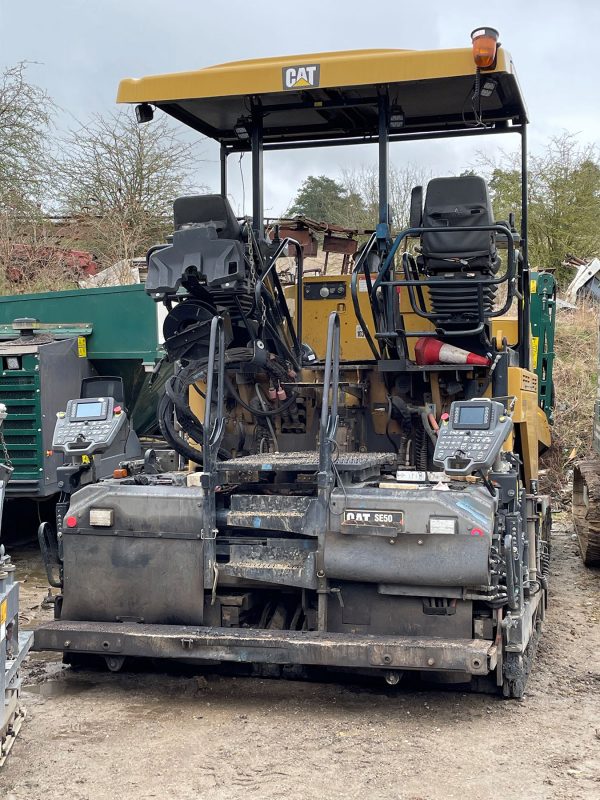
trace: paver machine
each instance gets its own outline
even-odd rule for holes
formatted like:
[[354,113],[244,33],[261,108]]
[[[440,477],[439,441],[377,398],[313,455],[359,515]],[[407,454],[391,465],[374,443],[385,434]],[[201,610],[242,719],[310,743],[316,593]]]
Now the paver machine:
[[[538,450],[550,443],[548,417],[539,405],[537,374],[531,369],[529,268],[527,259],[526,110],[510,55],[498,45],[496,30],[476,29],[469,48],[442,51],[368,50],[261,59],[121,82],[118,101],[135,104],[139,123],[149,123],[157,109],[221,144],[221,193],[176,199],[172,242],[149,253],[146,291],[169,311],[164,324],[165,350],[176,367],[158,411],[163,435],[190,463],[186,472],[127,475],[83,488],[72,497],[55,550],[62,589],[54,620],[35,631],[35,648],[62,651],[71,663],[89,654],[104,656],[110,669],[119,669],[128,656],[179,659],[201,663],[238,662],[298,670],[315,665],[381,674],[392,685],[409,672],[521,697],[545,613],[548,574],[549,502],[538,491]],[[302,248],[293,238],[264,235],[263,160],[271,151],[372,143],[379,159],[379,216],[349,275],[303,276]],[[477,176],[435,178],[412,192],[410,229],[393,232],[388,194],[388,155],[391,144],[425,139],[433,146],[453,137],[511,133],[520,138],[522,157],[521,226],[494,220],[485,181]],[[248,151],[252,162],[252,219],[237,220],[227,198],[227,158]],[[297,259],[296,286],[282,288],[276,266],[283,255]],[[105,435],[92,419],[86,433],[91,445]],[[68,443],[71,432],[65,422],[60,435]]]

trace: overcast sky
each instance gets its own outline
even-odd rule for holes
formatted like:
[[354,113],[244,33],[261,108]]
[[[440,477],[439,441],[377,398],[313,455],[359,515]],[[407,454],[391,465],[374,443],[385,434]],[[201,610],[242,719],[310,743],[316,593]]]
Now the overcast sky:
[[[120,78],[194,69],[238,59],[359,48],[396,48],[427,49],[470,46],[470,31],[484,24],[498,28],[503,44],[513,57],[530,114],[530,148],[539,148],[548,136],[566,130],[579,133],[583,143],[600,141],[599,35],[600,27],[600,0],[505,0],[498,2],[375,0],[293,0],[287,3],[262,0],[21,0],[0,0],[0,66],[4,67],[25,59],[36,63],[29,68],[30,79],[45,89],[62,109],[58,127],[74,126],[74,118],[84,121],[89,113],[115,111],[115,96]],[[265,158],[265,212],[276,215],[287,207],[301,181],[309,174],[338,175],[344,165],[374,162],[375,145],[288,153],[270,153]],[[512,137],[482,137],[478,144],[450,141],[393,145],[391,155],[395,163],[415,162],[436,174],[449,174],[473,163],[476,148],[507,147]],[[207,139],[202,148],[206,162],[199,165],[199,182],[218,189],[218,147]],[[236,209],[241,213],[242,200],[237,162],[229,168]]]

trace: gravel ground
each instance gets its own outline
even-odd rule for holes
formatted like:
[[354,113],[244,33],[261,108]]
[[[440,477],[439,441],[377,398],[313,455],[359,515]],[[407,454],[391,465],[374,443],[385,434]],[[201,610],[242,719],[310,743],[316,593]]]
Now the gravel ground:
[[[0,777],[0,798],[8,800],[125,800],[209,798],[213,800],[373,798],[380,800],[522,799],[599,800],[600,790],[600,573],[583,568],[568,524],[559,520],[554,535],[551,605],[526,695],[522,703],[453,691],[421,691],[401,684],[393,689],[377,683],[306,682],[235,677],[206,673],[200,676],[140,672],[115,674],[65,669],[55,655],[35,654],[28,659],[24,697],[29,714]],[[35,551],[12,553],[24,581],[21,606],[25,624],[32,627],[50,613],[39,606],[47,590]]]

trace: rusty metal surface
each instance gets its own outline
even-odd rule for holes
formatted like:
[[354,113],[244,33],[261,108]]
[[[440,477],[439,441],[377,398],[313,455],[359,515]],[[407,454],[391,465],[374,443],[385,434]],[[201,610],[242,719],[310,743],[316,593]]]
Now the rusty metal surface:
[[98,653],[105,655],[137,656],[162,658],[332,666],[456,671],[485,676],[496,664],[496,646],[487,640],[447,639],[428,637],[355,635],[327,633],[209,627],[77,622],[59,620],[48,623],[35,631],[34,649]]
[[230,561],[219,564],[219,576],[230,576],[282,586],[291,586],[310,589],[316,589],[315,551],[317,546],[313,542],[301,541],[296,542],[272,540],[265,544],[231,544],[230,549]]
[[316,502],[314,498],[303,496],[250,494],[233,494],[230,501],[230,509],[226,512],[224,521],[227,526],[289,532],[290,533],[302,533],[306,530],[308,523],[308,516]]
[[324,237],[323,248],[324,252],[340,253],[348,255],[352,255],[355,254],[358,248],[358,243],[355,239],[344,237],[338,235],[336,236],[326,234]]

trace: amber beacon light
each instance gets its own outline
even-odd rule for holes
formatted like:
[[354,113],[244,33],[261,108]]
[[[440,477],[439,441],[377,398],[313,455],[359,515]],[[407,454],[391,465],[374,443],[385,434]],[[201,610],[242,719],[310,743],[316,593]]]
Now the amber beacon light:
[[489,27],[482,27],[474,30],[471,34],[474,60],[477,68],[483,69],[492,67],[495,61],[498,44],[499,33],[496,29]]

